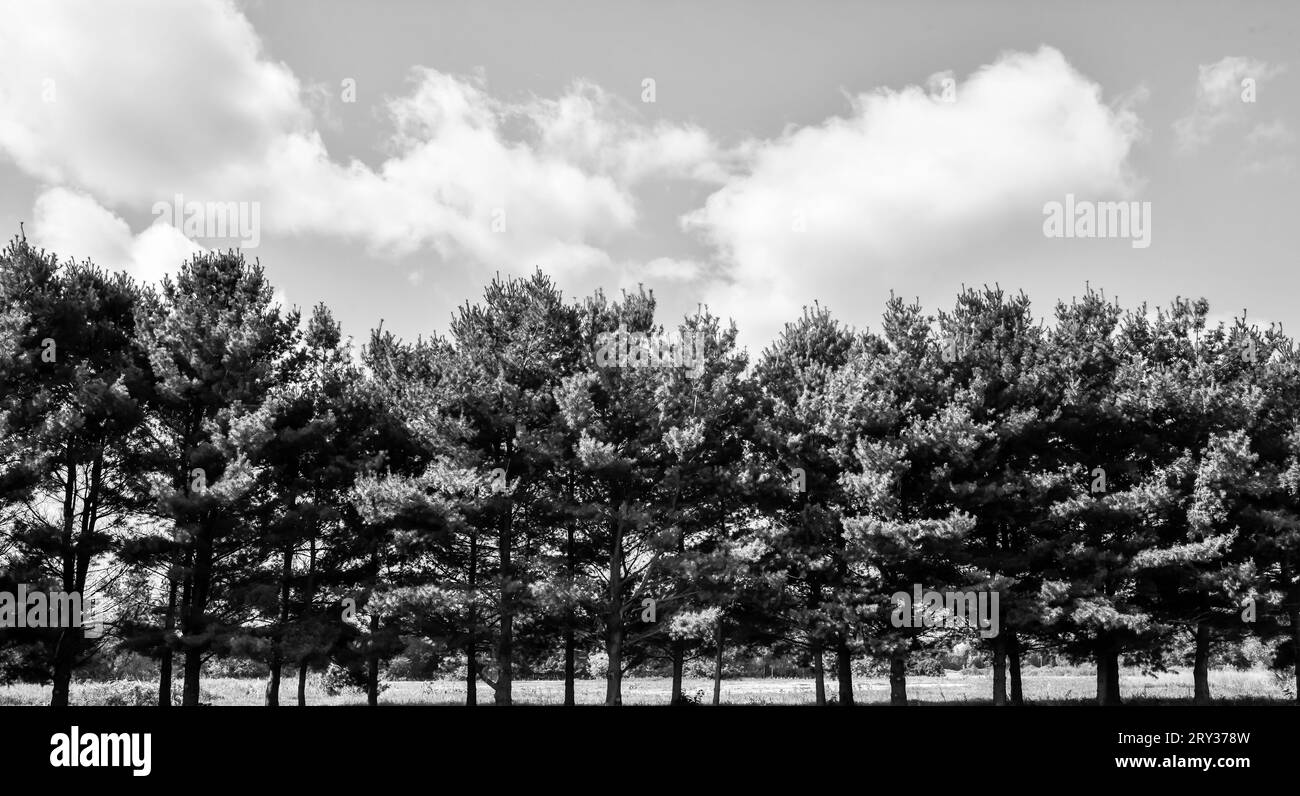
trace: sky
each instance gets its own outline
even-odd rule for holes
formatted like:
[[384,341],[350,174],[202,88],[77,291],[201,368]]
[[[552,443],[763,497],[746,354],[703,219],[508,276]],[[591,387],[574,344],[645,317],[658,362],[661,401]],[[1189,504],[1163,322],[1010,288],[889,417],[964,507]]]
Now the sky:
[[[445,332],[456,307],[478,298],[493,275],[548,273],[569,297],[652,288],[667,325],[703,306],[735,323],[754,354],[815,300],[856,328],[875,328],[891,290],[936,311],[949,308],[962,284],[1027,292],[1040,316],[1092,286],[1130,306],[1205,296],[1215,317],[1300,325],[1295,211],[1300,205],[1296,136],[1300,133],[1300,5],[1293,2],[584,2],[305,2],[0,0],[0,230],[6,238],[20,231],[46,249],[155,282],[199,249],[239,246],[262,263],[286,307],[326,303],[358,342],[380,323],[405,338]],[[1103,238],[1049,231],[1050,206],[1100,208],[1123,201],[1134,223]],[[228,229],[204,228],[223,207],[237,210]],[[1073,213],[1065,226],[1087,233]]]

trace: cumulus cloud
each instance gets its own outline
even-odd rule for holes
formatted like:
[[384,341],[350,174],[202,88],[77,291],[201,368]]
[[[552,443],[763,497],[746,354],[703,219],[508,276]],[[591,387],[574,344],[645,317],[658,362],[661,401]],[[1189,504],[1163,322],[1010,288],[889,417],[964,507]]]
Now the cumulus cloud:
[[109,204],[148,203],[178,192],[214,192],[225,195],[240,188],[228,180],[231,165],[263,162],[274,143],[288,132],[304,129],[309,120],[299,99],[299,83],[286,66],[266,60],[252,26],[232,5],[222,2],[176,3],[6,2],[2,8],[6,24],[0,27],[0,152],[8,153],[20,169],[44,181],[80,187]]
[[[342,161],[327,152],[314,117],[312,97],[288,67],[269,58],[251,25],[228,0],[204,0],[183,6],[134,0],[110,5],[97,2],[5,4],[6,25],[0,31],[0,149],[23,171],[49,184],[75,189],[125,216],[180,194],[189,202],[261,202],[264,234],[320,234],[352,239],[384,253],[403,255],[423,248],[494,267],[539,264],[560,270],[607,264],[610,238],[631,230],[637,219],[636,185],[650,179],[720,180],[719,148],[703,130],[689,125],[642,124],[631,111],[595,86],[578,82],[559,98],[504,102],[491,96],[482,77],[461,77],[422,67],[412,71],[409,91],[385,102],[392,128],[389,157],[373,169],[358,160]],[[42,93],[52,84],[54,102]]]
[[429,247],[445,258],[465,256],[482,264],[537,263],[559,268],[593,266],[609,260],[599,244],[635,223],[636,210],[633,196],[609,175],[590,172],[561,158],[546,155],[524,141],[510,140],[503,131],[509,110],[495,102],[472,81],[421,68],[414,92],[390,102],[395,154],[373,170],[356,161],[345,166],[332,161],[319,136],[286,136],[268,166],[264,220],[269,230],[321,233],[356,239],[376,249],[401,255]]
[[62,188],[54,188],[41,193],[35,204],[31,238],[33,243],[48,250],[79,259],[88,259],[107,270],[125,270],[139,281],[158,282],[165,274],[174,272],[179,265],[201,249],[169,224],[155,223],[136,236],[125,221],[100,205],[88,195]]
[[1175,121],[1173,126],[1179,151],[1190,153],[1206,145],[1224,128],[1244,118],[1254,100],[1250,98],[1247,81],[1253,79],[1256,93],[1260,85],[1284,71],[1283,66],[1272,66],[1260,60],[1241,56],[1228,56],[1215,63],[1199,66],[1195,105],[1189,114]]
[[745,145],[746,171],[709,196],[704,207],[685,216],[682,224],[715,246],[728,271],[709,296],[714,307],[766,307],[768,319],[758,335],[769,334],[814,298],[839,295],[864,276],[960,247],[1014,219],[1032,219],[1037,232],[1044,202],[1070,192],[1095,198],[1132,195],[1138,184],[1127,163],[1131,147],[1144,135],[1130,96],[1112,106],[1103,102],[1101,88],[1074,69],[1059,51],[1046,46],[1033,53],[1007,53],[945,92],[945,72],[931,77],[929,90],[914,85],[899,90],[881,89],[852,98],[851,113]]
[[720,183],[727,179],[729,156],[705,130],[693,125],[680,125],[662,122],[650,127],[632,122],[633,114],[627,104],[588,81],[578,81],[559,99],[537,99],[518,108],[540,132],[543,151],[616,178],[621,183],[634,184],[650,178],[690,179],[695,181]]
[[320,97],[266,51],[254,28],[229,0],[198,0],[183,7],[141,0],[10,3],[0,0],[0,154],[46,186],[37,203],[35,230],[43,244],[66,255],[94,256],[150,279],[197,248],[163,223],[133,233],[127,220],[145,217],[155,202],[259,202],[262,239],[299,234],[344,239],[396,257],[423,251],[493,269],[542,267],[557,274],[597,268],[616,278],[631,271],[624,247],[639,234],[642,192],[650,181],[687,180],[713,191],[682,223],[714,256],[693,252],[649,259],[637,273],[693,292],[724,314],[743,307],[757,335],[769,334],[812,298],[840,295],[855,278],[961,248],[1015,220],[1039,236],[1042,204],[1070,192],[1096,199],[1135,191],[1127,155],[1143,133],[1135,110],[1141,91],[1103,102],[1101,89],[1051,48],[1004,55],[960,82],[952,72],[936,72],[922,85],[852,95],[847,114],[726,148],[695,124],[643,121],[636,108],[588,82],[578,81],[556,96],[505,99],[492,93],[485,77],[414,67],[404,88],[380,103],[389,133],[382,161],[373,164],[326,149]]

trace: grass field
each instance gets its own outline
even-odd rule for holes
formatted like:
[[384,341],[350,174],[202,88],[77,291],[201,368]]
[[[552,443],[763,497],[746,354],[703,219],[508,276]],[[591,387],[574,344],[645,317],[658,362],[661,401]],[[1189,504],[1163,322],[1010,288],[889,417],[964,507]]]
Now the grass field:
[[[1026,701],[1039,704],[1090,704],[1095,694],[1095,676],[1085,667],[1027,670],[1022,680]],[[814,684],[811,679],[741,678],[722,681],[721,703],[743,705],[814,705]],[[988,704],[992,677],[986,672],[908,678],[908,697],[915,704]],[[1223,670],[1210,673],[1211,689],[1216,702],[1227,704],[1269,704],[1290,700],[1280,681],[1270,672]],[[1191,670],[1151,676],[1127,669],[1121,676],[1122,698],[1128,703],[1167,704],[1190,703],[1193,694]],[[393,681],[380,697],[381,704],[420,705],[464,704],[464,683],[459,681]],[[214,678],[203,680],[203,701],[215,705],[261,705],[264,697],[265,680]],[[79,705],[121,704],[122,694],[134,694],[138,701],[150,704],[157,692],[154,683],[74,683],[72,701]],[[666,678],[634,678],[623,681],[624,705],[662,705],[668,702],[671,682]],[[563,696],[562,681],[515,681],[514,699],[517,704],[561,704]],[[50,687],[21,684],[0,687],[0,705],[48,705]],[[889,686],[886,678],[863,678],[855,680],[855,696],[860,704],[880,704],[889,702]],[[308,682],[308,705],[365,705],[363,693],[327,695],[314,677]],[[575,692],[578,704],[599,704],[604,701],[604,680],[580,680]],[[688,696],[703,692],[703,703],[712,703],[712,680],[687,678],[683,689]],[[287,677],[281,693],[282,704],[296,704],[296,681]],[[480,704],[492,703],[491,689],[481,684],[478,696]],[[835,682],[827,680],[827,697],[835,694]]]

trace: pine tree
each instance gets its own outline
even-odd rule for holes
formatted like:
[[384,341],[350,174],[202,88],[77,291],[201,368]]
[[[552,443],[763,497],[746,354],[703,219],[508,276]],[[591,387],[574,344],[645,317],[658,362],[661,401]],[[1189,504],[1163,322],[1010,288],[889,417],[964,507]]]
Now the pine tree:
[[171,527],[171,537],[156,533],[137,540],[129,554],[135,563],[164,565],[168,596],[163,612],[164,624],[143,641],[161,651],[160,703],[169,701],[172,649],[184,655],[183,705],[198,705],[203,661],[208,654],[229,652],[229,639],[247,617],[241,605],[222,603],[231,576],[256,563],[244,560],[260,534],[245,523],[243,495],[255,484],[246,456],[255,441],[242,436],[266,429],[269,413],[261,406],[295,348],[298,313],[282,314],[260,264],[248,264],[238,252],[198,254],[162,283],[160,307],[141,324],[139,336],[151,364],[153,381],[149,401],[155,438],[157,512]]
[[1121,655],[1126,652],[1153,660],[1158,658],[1168,633],[1143,590],[1140,553],[1159,543],[1162,521],[1176,506],[1176,483],[1185,473],[1186,463],[1173,457],[1163,440],[1153,395],[1156,388],[1149,362],[1150,340],[1143,325],[1131,316],[1125,324],[1119,306],[1090,290],[1080,301],[1057,307],[1057,324],[1050,338],[1048,357],[1057,362],[1061,405],[1050,436],[1062,449],[1062,463],[1057,474],[1067,491],[1051,504],[1052,527],[1044,536],[1045,557],[1040,602],[1045,631],[1057,638],[1068,653],[1093,657],[1097,665],[1097,701],[1104,705],[1120,703],[1119,675]]
[[268,426],[258,445],[249,452],[250,462],[258,472],[257,524],[266,531],[261,541],[264,549],[256,558],[267,563],[240,584],[248,600],[263,615],[270,648],[266,656],[270,672],[266,704],[278,705],[282,667],[292,661],[298,671],[297,698],[304,705],[306,676],[310,667],[323,665],[345,631],[340,625],[341,613],[318,604],[322,589],[338,579],[322,569],[322,559],[332,551],[327,544],[357,520],[348,499],[357,478],[390,463],[388,448],[394,448],[383,435],[390,420],[381,407],[377,407],[338,324],[324,305],[316,306],[302,337],[301,350],[283,366],[280,379],[262,404],[268,411]]
[[986,427],[965,465],[952,462],[950,500],[976,521],[964,551],[971,565],[991,575],[990,587],[999,593],[1000,632],[987,642],[993,651],[993,704],[1022,703],[1019,662],[1022,637],[1033,628],[1040,580],[1035,558],[1043,507],[1051,503],[1055,481],[1044,475],[1058,468],[1056,449],[1049,443],[1048,434],[1058,400],[1049,371],[1054,364],[1044,359],[1044,334],[1032,315],[1028,298],[1022,293],[1009,298],[1000,288],[963,289],[951,313],[940,313],[938,342],[947,399],[969,414],[971,422]]
[[941,366],[941,343],[931,339],[930,321],[917,306],[892,296],[886,307],[882,337],[866,334],[856,341],[846,366],[831,380],[828,425],[850,450],[838,453],[844,469],[846,545],[844,555],[848,563],[847,602],[875,653],[889,661],[892,704],[906,704],[907,657],[933,636],[924,625],[919,607],[904,612],[892,605],[892,594],[912,594],[915,585],[931,591],[987,585],[988,573],[973,569],[962,549],[975,525],[974,519],[955,504],[952,482],[955,473],[970,469],[993,424],[975,422],[969,394],[951,394]]
[[575,510],[583,527],[585,599],[601,620],[601,633],[608,658],[606,705],[622,704],[622,676],[646,656],[642,638],[630,624],[629,614],[642,611],[647,589],[675,554],[676,536],[661,521],[671,508],[672,490],[663,489],[673,465],[664,439],[669,425],[661,414],[663,369],[679,365],[665,361],[652,341],[663,340],[663,328],[654,324],[654,296],[639,292],[611,305],[600,292],[586,301],[580,316],[581,339],[592,356],[591,367],[564,380],[556,394],[564,422],[577,442],[570,454],[581,469],[581,482],[575,492]]
[[[90,621],[93,608],[107,597],[103,582],[117,566],[112,559],[127,518],[142,505],[143,488],[137,458],[143,412],[140,403],[139,355],[133,339],[139,291],[125,275],[110,276],[88,262],[59,264],[32,251],[24,240],[13,244],[0,268],[0,292],[25,311],[26,325],[17,341],[38,393],[18,411],[37,409],[43,420],[37,427],[29,413],[23,445],[49,453],[31,473],[41,481],[13,526],[11,567],[27,572],[35,582],[80,595],[84,621]],[[88,638],[85,627],[66,627],[48,631],[50,674],[53,680],[52,705],[67,706],[73,670],[93,657],[106,640]]]
[[567,303],[552,282],[539,271],[527,279],[496,279],[487,287],[482,305],[465,305],[452,320],[451,333],[462,390],[447,411],[461,423],[475,465],[484,473],[493,473],[501,487],[469,519],[485,540],[495,541],[491,568],[481,573],[494,583],[492,606],[495,617],[494,679],[475,660],[469,663],[493,689],[496,704],[511,704],[515,671],[518,622],[533,612],[534,590],[542,572],[552,528],[537,524],[539,506],[555,504],[562,489],[559,467],[564,434],[554,393],[563,380],[573,374],[586,356],[579,346],[577,309]]
[[[762,353],[755,372],[761,391],[757,447],[777,471],[796,484],[793,504],[778,514],[770,540],[771,551],[764,566],[781,572],[786,586],[800,594],[799,604],[787,606],[789,621],[805,635],[820,683],[823,651],[829,646],[834,653],[840,705],[853,704],[850,642],[855,621],[845,600],[848,570],[841,516],[844,499],[840,481],[847,444],[823,423],[831,408],[827,385],[835,373],[848,362],[855,335],[833,318],[820,304],[785,326],[777,340]],[[824,686],[818,685],[818,703],[823,701]]]
[[1300,359],[1294,343],[1276,326],[1262,332],[1239,321],[1228,338],[1233,356],[1220,356],[1218,365],[1236,371],[1233,400],[1236,425],[1212,437],[1197,474],[1191,520],[1198,551],[1207,548],[1196,563],[1201,586],[1197,591],[1208,604],[1209,626],[1236,633],[1247,623],[1263,638],[1280,640],[1273,665],[1293,670],[1296,693],[1300,695],[1300,514],[1297,510],[1300,486]]
[[[1152,614],[1172,635],[1187,629],[1193,641],[1194,698],[1199,704],[1210,701],[1208,670],[1213,638],[1216,632],[1238,635],[1237,609],[1250,586],[1249,550],[1219,504],[1218,493],[1229,486],[1226,479],[1249,479],[1248,473],[1232,472],[1232,463],[1242,461],[1243,430],[1249,418],[1248,395],[1240,390],[1242,376],[1250,366],[1239,355],[1225,326],[1206,330],[1208,303],[1204,299],[1194,302],[1179,299],[1148,321],[1145,312],[1130,319],[1129,337],[1141,338],[1148,386],[1146,404],[1154,410],[1152,419],[1170,477],[1164,486],[1169,500],[1150,520],[1160,517],[1158,541],[1133,557],[1139,592],[1145,594]],[[1151,651],[1162,653],[1164,642]]]
[[[671,703],[681,704],[683,670],[688,657],[706,654],[705,641],[711,639],[715,665],[715,702],[719,698],[722,654],[727,638],[721,631],[731,613],[738,621],[751,609],[741,588],[747,571],[743,545],[756,517],[751,507],[752,477],[745,452],[753,420],[754,383],[744,376],[748,357],[736,348],[737,331],[734,324],[724,331],[719,318],[705,311],[684,319],[671,339],[697,348],[703,360],[691,367],[659,367],[656,401],[661,428],[665,476],[651,521],[664,530],[670,548],[647,573],[642,589],[644,616],[628,643],[642,654],[629,661],[661,656],[669,660],[672,673]],[[746,629],[746,622],[734,621],[737,631]]]

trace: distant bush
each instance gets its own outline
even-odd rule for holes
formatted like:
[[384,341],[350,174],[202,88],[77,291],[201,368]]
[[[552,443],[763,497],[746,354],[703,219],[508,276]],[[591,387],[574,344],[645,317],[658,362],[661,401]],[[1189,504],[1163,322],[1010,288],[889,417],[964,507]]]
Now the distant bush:
[[[123,706],[154,706],[158,704],[158,687],[156,683],[134,680],[119,680],[107,682],[81,682],[74,686],[71,696],[71,701],[73,705],[114,707]],[[183,692],[181,683],[177,682],[173,684],[171,703],[177,706],[181,705]],[[200,688],[200,703],[210,704],[214,702],[214,694],[206,689]]]
[[[366,693],[366,682],[360,672],[351,670],[336,664],[330,664],[321,678],[321,686],[325,693],[331,696],[338,696],[345,693]],[[390,687],[389,683],[382,681],[378,685],[378,693],[382,695]]]

